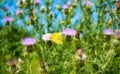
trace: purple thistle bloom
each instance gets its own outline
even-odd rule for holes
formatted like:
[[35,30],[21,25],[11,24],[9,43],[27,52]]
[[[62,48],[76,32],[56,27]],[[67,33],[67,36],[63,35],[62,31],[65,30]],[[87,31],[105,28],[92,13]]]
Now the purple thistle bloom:
[[24,12],[22,10],[18,8],[16,11],[16,15],[18,15]]
[[34,45],[36,43],[36,39],[28,37],[26,39],[25,37],[22,41],[22,45],[31,46],[29,45]]
[[13,20],[14,19],[8,16],[6,16],[5,19],[6,22],[12,22]]
[[62,31],[62,34],[69,36],[75,36],[77,32],[77,31],[71,28],[66,28],[66,29]]
[[93,4],[90,0],[87,0],[85,3],[86,6],[90,6],[90,7],[94,6],[94,2]]
[[112,35],[113,34],[113,30],[109,29],[106,29],[102,32],[106,35]]
[[34,0],[34,4],[40,4],[41,2],[41,0]]
[[61,7],[64,9],[68,9],[70,7],[66,4]]

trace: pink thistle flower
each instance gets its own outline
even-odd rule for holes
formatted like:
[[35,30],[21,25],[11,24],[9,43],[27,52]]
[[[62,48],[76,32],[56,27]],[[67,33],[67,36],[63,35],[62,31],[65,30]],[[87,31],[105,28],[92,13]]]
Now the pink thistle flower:
[[8,16],[6,16],[5,19],[6,22],[12,22],[13,20],[14,19]]
[[71,28],[66,28],[66,29],[62,31],[62,34],[69,36],[75,36],[77,32],[77,31]]
[[16,15],[22,14],[24,12],[22,10],[18,8],[16,11]]
[[40,4],[41,2],[41,0],[34,0],[34,4]]
[[26,39],[25,37],[22,41],[22,45],[30,46],[35,44],[36,43],[36,39],[28,37]]
[[112,35],[113,34],[113,30],[109,29],[106,29],[102,32],[106,35]]
[[61,7],[64,9],[68,9],[70,7],[66,4]]
[[90,7],[94,6],[94,3],[91,2],[93,1],[87,0],[85,3],[86,6],[90,6]]

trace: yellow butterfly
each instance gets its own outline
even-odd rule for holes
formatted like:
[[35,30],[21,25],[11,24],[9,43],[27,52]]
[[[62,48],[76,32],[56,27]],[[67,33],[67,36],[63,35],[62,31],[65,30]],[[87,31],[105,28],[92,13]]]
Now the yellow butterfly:
[[56,32],[58,33],[54,33],[50,36],[50,40],[58,44],[63,44],[63,40],[62,33],[60,32]]

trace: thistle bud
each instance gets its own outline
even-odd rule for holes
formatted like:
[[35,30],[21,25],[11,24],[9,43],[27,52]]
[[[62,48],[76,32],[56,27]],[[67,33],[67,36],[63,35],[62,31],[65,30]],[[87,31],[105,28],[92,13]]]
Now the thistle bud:
[[54,18],[53,17],[52,11],[50,11],[49,14],[50,19]]
[[118,46],[120,43],[120,41],[116,39],[112,39],[112,42],[114,46]]
[[56,8],[60,11],[62,9],[60,5],[56,5]]
[[75,1],[72,5],[73,8],[76,8],[77,7],[77,3]]
[[41,13],[44,13],[45,11],[45,7],[43,5],[40,9]]

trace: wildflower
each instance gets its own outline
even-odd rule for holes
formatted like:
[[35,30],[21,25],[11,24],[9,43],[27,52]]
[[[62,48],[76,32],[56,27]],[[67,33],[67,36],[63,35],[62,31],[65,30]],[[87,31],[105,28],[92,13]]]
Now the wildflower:
[[43,34],[42,38],[45,42],[50,41],[50,37],[51,35],[52,34],[48,33],[44,35]]
[[90,7],[94,6],[94,2],[93,4],[90,0],[87,0],[85,3],[86,6]]
[[78,32],[71,28],[66,28],[66,29],[62,31],[62,34],[69,36],[75,36],[76,34]]
[[109,29],[106,29],[102,32],[106,35],[112,35],[113,34],[113,30]]
[[86,56],[84,52],[82,55],[82,61],[86,60]]
[[86,58],[86,56],[83,50],[83,48],[82,50],[81,48],[77,50],[77,55],[81,57],[81,58],[83,62]]
[[8,61],[8,65],[12,67],[16,66],[15,65],[15,62],[13,58],[10,58]]
[[36,39],[28,37],[29,38],[24,38],[22,41],[22,45],[30,46],[35,44],[36,43]]
[[8,16],[6,16],[5,19],[6,22],[12,22],[13,20],[14,19]]
[[48,66],[46,62],[44,61],[40,61],[41,72],[47,72],[48,70]]
[[20,58],[18,58],[18,62],[22,62],[22,59]]
[[41,0],[34,0],[34,3],[35,5],[40,4]]
[[59,32],[55,33],[53,33],[50,37],[51,41],[53,41],[58,44],[62,44],[63,42],[62,34]]
[[70,7],[66,4],[61,7],[64,9],[68,9]]
[[77,55],[82,56],[83,50],[84,49],[78,49],[77,51]]
[[75,36],[75,37],[79,39],[80,33],[78,30]]
[[116,4],[117,11],[118,10],[120,9],[120,2],[118,1],[114,4]]
[[22,10],[18,8],[16,11],[16,15],[22,14],[24,12]]
[[115,38],[120,39],[120,30],[117,30],[115,33]]

